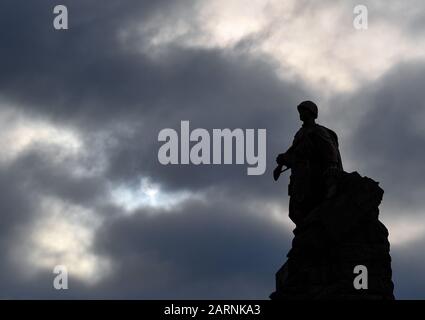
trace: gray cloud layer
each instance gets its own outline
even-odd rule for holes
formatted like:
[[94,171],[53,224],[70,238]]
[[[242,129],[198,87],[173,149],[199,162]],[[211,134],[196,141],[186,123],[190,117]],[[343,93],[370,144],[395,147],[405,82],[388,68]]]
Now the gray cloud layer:
[[[277,76],[275,62],[262,55],[251,55],[242,45],[223,49],[187,47],[172,42],[151,56],[148,39],[154,29],[132,34],[123,40],[124,31],[135,30],[157,12],[182,11],[190,15],[197,6],[165,1],[111,2],[81,1],[65,1],[70,13],[70,30],[61,33],[52,28],[52,11],[55,1],[5,1],[0,4],[0,38],[2,45],[0,60],[0,96],[2,103],[30,117],[37,117],[80,133],[88,152],[87,158],[67,159],[57,162],[50,161],[61,151],[35,143],[11,163],[0,165],[1,211],[0,240],[1,270],[0,281],[2,298],[94,298],[266,298],[273,289],[274,273],[283,261],[291,239],[288,229],[273,222],[267,208],[257,209],[266,203],[286,204],[285,180],[277,185],[270,178],[275,154],[288,145],[298,125],[295,105],[305,99],[327,100],[300,80],[283,80]],[[424,205],[420,193],[423,188],[423,143],[425,135],[420,121],[423,117],[423,61],[413,61],[394,66],[388,73],[348,95],[334,96],[327,101],[332,106],[322,117],[330,127],[349,130],[340,133],[345,157],[361,172],[382,181],[388,203],[407,208],[420,208]],[[71,276],[72,289],[62,295],[51,289],[52,270],[41,270],[33,278],[26,278],[14,269],[13,250],[30,227],[46,213],[39,210],[39,199],[48,196],[95,211],[102,219],[102,226],[95,231],[91,250],[115,263],[112,273],[94,285],[88,285],[80,279]],[[178,128],[180,120],[190,120],[193,128],[266,128],[268,135],[268,170],[264,176],[246,176],[243,166],[161,166],[157,160],[157,133],[165,127]],[[110,201],[109,186],[121,183],[135,186],[141,177],[148,177],[160,185],[163,191],[205,192],[205,200],[190,199],[170,211],[163,209],[141,208],[129,215]],[[402,247],[394,252],[394,266],[398,297],[423,297],[425,282],[420,271],[425,262],[420,256],[423,242],[421,237],[409,248]],[[105,169],[96,175],[76,175],[71,172],[79,165],[95,168],[100,166],[100,159],[105,162]],[[415,264],[407,263],[414,257]]]

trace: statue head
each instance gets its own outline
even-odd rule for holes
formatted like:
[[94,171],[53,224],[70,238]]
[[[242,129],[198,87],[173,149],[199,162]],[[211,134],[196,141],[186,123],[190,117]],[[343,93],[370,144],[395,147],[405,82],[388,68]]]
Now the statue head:
[[300,120],[303,121],[314,121],[318,116],[318,108],[316,104],[313,102],[308,100],[300,103],[297,107],[297,109],[300,115]]

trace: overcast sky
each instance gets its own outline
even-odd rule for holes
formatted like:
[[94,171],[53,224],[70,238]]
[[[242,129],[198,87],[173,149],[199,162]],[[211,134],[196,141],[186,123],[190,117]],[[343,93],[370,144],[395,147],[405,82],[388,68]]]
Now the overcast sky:
[[[0,215],[0,298],[267,298],[274,289],[274,274],[283,263],[291,242],[293,225],[288,218],[287,174],[276,184],[271,177],[275,156],[289,146],[299,124],[295,106],[302,100],[313,99],[319,106],[318,122],[338,132],[345,171],[355,171],[379,181],[385,192],[379,216],[389,229],[396,298],[425,298],[425,220],[424,209],[425,173],[425,3],[421,1],[362,1],[369,11],[367,31],[353,28],[353,10],[358,1],[256,0],[117,1],[85,0],[1,0],[0,5]],[[165,128],[179,129],[181,120],[189,120],[192,128],[267,128],[267,170],[263,176],[247,176],[245,165],[199,166],[163,166],[158,161],[158,132]],[[60,31],[53,29],[53,7],[59,4],[67,5],[69,13],[69,29]],[[66,265],[69,271],[69,290],[53,290],[54,265]]]

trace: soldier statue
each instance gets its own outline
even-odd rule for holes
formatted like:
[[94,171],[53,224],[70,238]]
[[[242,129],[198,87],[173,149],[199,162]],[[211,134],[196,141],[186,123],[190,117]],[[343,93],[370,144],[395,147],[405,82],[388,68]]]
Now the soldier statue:
[[284,153],[279,154],[276,160],[279,166],[275,169],[274,176],[276,181],[281,173],[283,165],[291,169],[290,182],[288,188],[288,195],[290,196],[289,209],[289,217],[295,224],[299,225],[308,213],[327,197],[332,196],[335,192],[335,187],[334,179],[343,169],[341,158],[338,146],[338,139],[335,132],[315,122],[318,116],[318,109],[316,104],[311,101],[304,101],[297,106],[301,122],[303,122],[302,126],[295,135],[292,146]]
[[[296,225],[292,246],[287,255],[287,260],[276,274],[276,289],[269,297],[274,300],[297,299],[394,299],[390,250],[387,228],[379,221],[379,208],[384,192],[377,182],[356,172],[344,172],[339,149],[337,135],[331,130],[315,122],[318,116],[318,108],[313,101],[303,101],[297,108],[303,125],[296,134],[291,147],[284,153],[278,155],[276,159],[278,165],[273,174],[276,181],[282,172],[291,169],[290,183],[288,188],[289,200],[289,217]],[[368,271],[368,284],[360,288],[356,285],[355,270],[360,266]]]

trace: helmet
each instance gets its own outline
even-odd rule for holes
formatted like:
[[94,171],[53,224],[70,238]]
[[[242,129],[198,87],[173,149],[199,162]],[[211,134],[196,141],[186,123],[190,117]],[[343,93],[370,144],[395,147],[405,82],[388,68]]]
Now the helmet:
[[313,114],[315,119],[318,117],[318,108],[316,104],[313,102],[308,100],[302,102],[297,106],[297,110],[300,112],[301,109],[306,110],[312,113]]

